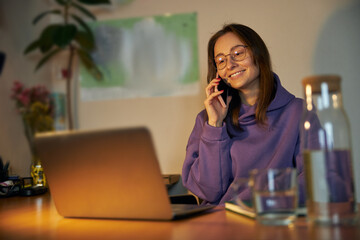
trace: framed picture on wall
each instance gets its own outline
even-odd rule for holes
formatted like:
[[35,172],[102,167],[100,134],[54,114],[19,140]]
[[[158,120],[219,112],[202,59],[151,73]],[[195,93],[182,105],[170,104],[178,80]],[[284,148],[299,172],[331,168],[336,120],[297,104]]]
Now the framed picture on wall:
[[197,32],[197,13],[186,13],[184,14],[171,14],[149,17],[98,21],[92,24],[97,48],[93,55],[96,63],[104,75],[104,81],[96,81],[84,68],[80,68],[80,100],[86,101],[165,96],[188,95],[197,94],[199,89],[199,74]]

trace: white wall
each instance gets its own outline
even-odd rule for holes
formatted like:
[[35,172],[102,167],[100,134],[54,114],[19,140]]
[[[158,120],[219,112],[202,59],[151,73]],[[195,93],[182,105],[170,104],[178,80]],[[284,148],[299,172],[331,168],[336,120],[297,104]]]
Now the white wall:
[[[206,50],[208,38],[225,23],[236,22],[250,26],[260,34],[268,46],[272,57],[274,69],[279,75],[284,86],[298,97],[303,97],[301,82],[303,77],[317,73],[337,73],[343,77],[343,88],[345,107],[350,119],[353,135],[354,157],[357,169],[357,176],[360,176],[360,115],[359,110],[360,96],[357,92],[360,87],[360,79],[357,74],[360,60],[360,1],[348,0],[304,0],[300,1],[290,0],[255,0],[251,1],[231,0],[151,0],[135,0],[131,3],[111,11],[95,9],[99,19],[127,18],[160,15],[166,13],[175,13],[198,12],[198,35],[201,89],[204,89],[206,81],[207,61]],[[102,128],[141,125],[146,125],[152,130],[163,173],[180,173],[185,153],[186,142],[194,123],[195,116],[203,107],[204,93],[200,92],[197,96],[153,98],[97,102],[79,102],[79,128]],[[18,79],[23,81],[46,82],[49,75],[45,70],[41,73],[33,74],[34,60],[22,56],[22,50],[36,35],[30,21],[43,8],[47,6],[48,1],[30,1],[14,0],[10,1],[0,0],[0,50],[7,52],[8,57],[4,71],[0,79],[0,154],[11,163],[13,172],[22,175],[26,175],[30,164],[29,154],[21,128],[21,122],[12,108],[13,104],[8,97],[13,79]]]

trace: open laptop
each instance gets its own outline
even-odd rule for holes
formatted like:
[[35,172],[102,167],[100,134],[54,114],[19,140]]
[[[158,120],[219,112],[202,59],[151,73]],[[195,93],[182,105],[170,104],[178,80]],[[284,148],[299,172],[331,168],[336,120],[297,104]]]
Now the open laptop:
[[56,132],[37,134],[35,138],[35,146],[44,167],[44,171],[47,178],[52,198],[59,214],[65,217],[98,218],[137,219],[160,220],[169,220],[208,210],[214,206],[200,206],[187,204],[181,205],[171,205],[157,159],[150,132],[146,128],[140,127],[139,128]]

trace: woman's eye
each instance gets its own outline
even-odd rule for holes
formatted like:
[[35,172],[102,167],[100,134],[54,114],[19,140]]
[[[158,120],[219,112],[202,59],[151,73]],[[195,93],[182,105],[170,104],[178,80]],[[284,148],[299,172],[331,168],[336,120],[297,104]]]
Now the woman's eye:
[[243,54],[243,52],[241,51],[237,51],[233,53],[235,54],[233,55],[238,56]]
[[216,63],[217,61],[217,64],[220,64],[224,62],[224,59],[222,58],[218,58],[220,59],[217,59]]

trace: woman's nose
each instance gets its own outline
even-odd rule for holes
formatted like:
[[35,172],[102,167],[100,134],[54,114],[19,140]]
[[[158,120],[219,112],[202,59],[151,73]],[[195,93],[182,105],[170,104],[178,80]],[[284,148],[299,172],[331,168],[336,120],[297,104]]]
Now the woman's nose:
[[227,66],[226,66],[229,70],[232,69],[237,66],[237,64],[229,55],[228,57]]

